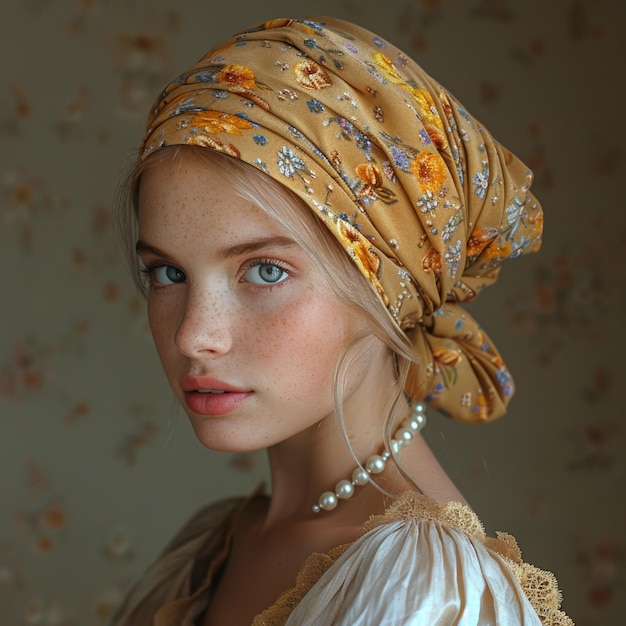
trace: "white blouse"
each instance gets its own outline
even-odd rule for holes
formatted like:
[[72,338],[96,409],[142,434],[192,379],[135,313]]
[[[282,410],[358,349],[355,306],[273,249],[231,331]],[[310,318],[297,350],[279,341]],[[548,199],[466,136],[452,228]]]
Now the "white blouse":
[[[515,538],[500,532],[495,538],[488,537],[476,514],[463,504],[456,502],[441,504],[415,492],[406,492],[389,506],[383,515],[373,517],[363,525],[361,536],[353,543],[338,547],[325,554],[312,553],[304,563],[292,588],[281,594],[272,605],[254,618],[252,626],[572,626],[573,622],[560,608],[561,595],[554,575],[523,562]],[[112,626],[191,626],[199,622],[210,601],[217,574],[228,558],[234,524],[248,501],[240,499],[213,504],[201,511],[192,518],[130,592],[112,622]]]
[[377,527],[353,543],[302,599],[286,622],[286,626],[373,626],[476,626],[507,625],[541,626],[541,622],[511,569],[503,559],[486,548],[480,541],[452,528],[431,520],[409,520],[392,522]]

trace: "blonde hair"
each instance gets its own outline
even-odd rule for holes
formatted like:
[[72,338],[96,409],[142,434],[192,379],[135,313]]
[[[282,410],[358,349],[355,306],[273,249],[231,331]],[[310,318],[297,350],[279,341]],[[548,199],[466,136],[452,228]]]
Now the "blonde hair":
[[[137,237],[137,218],[139,190],[142,173],[164,162],[170,167],[181,168],[190,160],[211,169],[231,185],[236,194],[252,203],[281,224],[291,238],[302,247],[317,267],[321,276],[337,299],[363,319],[369,329],[394,356],[397,379],[387,409],[381,438],[389,448],[392,433],[406,413],[407,403],[403,391],[409,366],[414,359],[409,341],[387,310],[371,283],[363,276],[327,228],[296,194],[256,168],[238,159],[198,146],[175,145],[158,150],[147,159],[136,164],[120,186],[116,208],[116,226],[136,283],[145,296],[146,289],[140,278],[139,262],[134,250]],[[336,366],[334,376],[334,409],[346,442],[357,465],[361,465],[350,444],[343,413],[343,392],[350,368],[357,359],[365,335],[359,335],[343,351]]]

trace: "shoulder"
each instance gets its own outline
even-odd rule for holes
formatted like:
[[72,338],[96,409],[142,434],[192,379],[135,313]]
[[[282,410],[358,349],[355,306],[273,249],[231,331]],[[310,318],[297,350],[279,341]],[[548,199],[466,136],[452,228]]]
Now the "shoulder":
[[161,606],[175,599],[188,595],[197,583],[196,565],[201,560],[206,561],[216,556],[226,543],[238,511],[242,509],[251,498],[237,497],[217,501],[198,510],[182,527],[169,542],[161,553],[140,577],[126,595],[112,622],[116,626],[152,623],[152,618]]
[[307,623],[361,626],[370,623],[408,626],[420,624],[460,624],[464,626],[498,624],[570,626],[572,622],[559,609],[560,594],[553,575],[523,563],[516,541],[508,535],[488,538],[478,517],[465,505],[455,502],[440,504],[416,493],[407,493],[389,507],[384,515],[374,517],[364,526],[362,536],[345,550],[303,598],[287,624]]

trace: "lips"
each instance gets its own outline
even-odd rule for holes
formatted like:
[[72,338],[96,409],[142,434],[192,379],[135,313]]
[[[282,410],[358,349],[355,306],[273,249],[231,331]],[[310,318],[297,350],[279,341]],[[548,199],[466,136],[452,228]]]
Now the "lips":
[[199,415],[213,416],[226,415],[237,408],[252,396],[253,391],[235,386],[220,380],[212,378],[187,375],[181,381],[181,387],[184,393],[185,401],[190,410]]

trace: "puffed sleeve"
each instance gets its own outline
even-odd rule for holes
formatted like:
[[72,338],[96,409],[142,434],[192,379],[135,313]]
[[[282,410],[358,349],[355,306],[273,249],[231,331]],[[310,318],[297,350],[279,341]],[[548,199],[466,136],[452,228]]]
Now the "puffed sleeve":
[[394,522],[375,528],[357,541],[343,554],[301,601],[287,621],[287,625],[306,624],[318,626],[424,626],[476,626],[507,625],[541,626],[541,622],[510,567],[478,541],[455,529],[430,520],[420,521],[412,520]]

